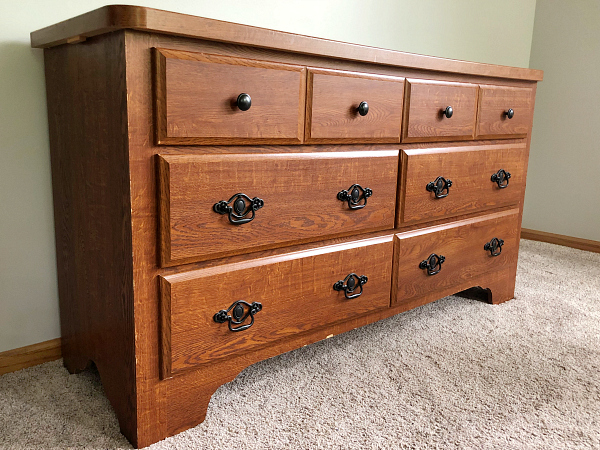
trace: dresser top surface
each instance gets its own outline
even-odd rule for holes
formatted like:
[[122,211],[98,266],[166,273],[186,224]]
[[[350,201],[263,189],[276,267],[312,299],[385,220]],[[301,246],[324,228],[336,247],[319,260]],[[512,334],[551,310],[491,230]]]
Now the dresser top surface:
[[119,30],[127,29],[259,47],[291,52],[415,69],[524,80],[541,81],[543,77],[543,71],[539,70],[496,65],[448,59],[360,45],[278,31],[138,6],[122,5],[108,5],[31,33],[31,46],[38,48],[48,48],[63,44],[79,42],[87,38]]

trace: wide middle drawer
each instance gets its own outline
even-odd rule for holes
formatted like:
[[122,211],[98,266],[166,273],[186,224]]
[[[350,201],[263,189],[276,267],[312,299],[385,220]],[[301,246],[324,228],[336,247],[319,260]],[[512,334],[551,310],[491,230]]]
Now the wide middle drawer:
[[263,258],[161,277],[163,376],[219,359],[243,354],[276,341],[376,310],[389,307],[392,276],[393,235],[380,237]]
[[330,152],[287,154],[183,155],[159,155],[160,189],[161,259],[163,266],[238,254],[280,246],[369,231],[394,228],[398,159],[398,150],[386,151]]
[[405,224],[424,222],[498,207],[518,204],[521,200],[525,184],[527,164],[527,150],[525,144],[509,144],[507,145],[493,145],[403,150],[401,154],[401,163],[402,169],[398,213],[398,223]]
[[383,142],[399,142],[402,116],[402,108],[404,85],[404,78],[352,72],[317,69],[310,69],[308,75],[305,142]]

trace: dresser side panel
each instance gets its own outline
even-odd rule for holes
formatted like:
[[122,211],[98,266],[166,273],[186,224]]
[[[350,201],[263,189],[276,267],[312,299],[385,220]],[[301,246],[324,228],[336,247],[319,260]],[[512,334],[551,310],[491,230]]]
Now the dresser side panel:
[[123,433],[133,441],[136,435],[136,375],[134,341],[132,242],[125,79],[125,42],[123,31],[97,37],[76,45],[64,45],[44,50],[53,190],[57,263],[63,354],[66,367],[72,372],[82,371],[92,360],[99,370],[106,393],[118,416]]

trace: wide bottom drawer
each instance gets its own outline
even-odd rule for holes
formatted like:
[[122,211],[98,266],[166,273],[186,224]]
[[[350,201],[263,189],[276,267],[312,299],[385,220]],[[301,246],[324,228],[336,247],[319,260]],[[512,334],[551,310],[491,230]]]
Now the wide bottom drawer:
[[417,299],[422,303],[435,300],[473,286],[480,276],[490,272],[513,268],[517,261],[519,241],[519,209],[514,209],[506,211],[438,226],[402,233],[395,235],[395,272],[392,290],[392,306],[412,302]]
[[174,373],[225,357],[242,354],[280,339],[381,308],[389,307],[392,275],[393,235],[325,247],[161,277],[163,377],[167,377]]

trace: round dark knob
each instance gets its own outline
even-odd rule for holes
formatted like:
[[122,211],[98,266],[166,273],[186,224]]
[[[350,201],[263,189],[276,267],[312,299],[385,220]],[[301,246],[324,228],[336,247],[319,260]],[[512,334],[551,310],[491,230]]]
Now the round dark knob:
[[359,114],[362,116],[368,115],[367,114],[369,110],[369,106],[367,102],[363,101],[359,104],[359,105],[357,109]]
[[512,119],[514,116],[514,110],[511,108],[505,112],[505,114],[508,119]]
[[241,93],[237,98],[236,105],[241,111],[246,111],[250,109],[251,105],[251,96],[245,93]]
[[447,118],[451,118],[453,114],[453,110],[452,106],[447,106],[446,108],[442,110],[442,114]]

